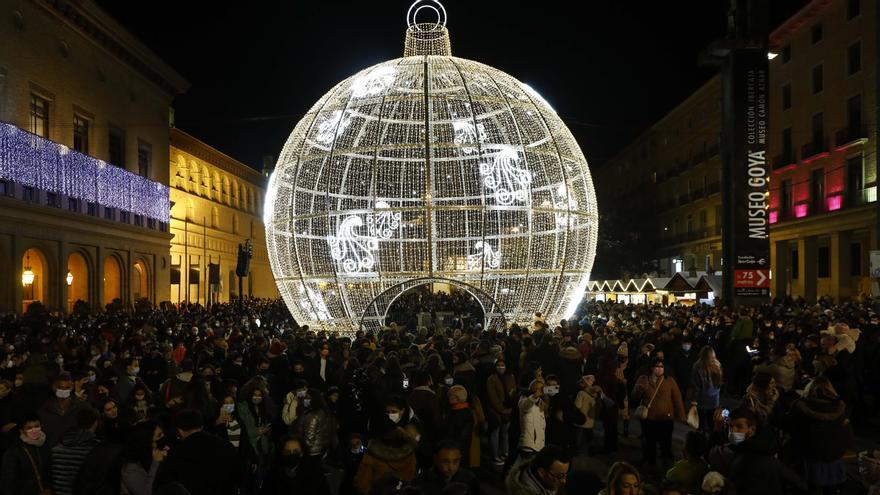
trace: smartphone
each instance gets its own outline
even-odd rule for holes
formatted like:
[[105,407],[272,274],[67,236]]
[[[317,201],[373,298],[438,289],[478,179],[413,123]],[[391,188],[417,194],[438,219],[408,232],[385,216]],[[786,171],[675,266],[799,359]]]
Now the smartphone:
[[409,380],[408,378],[404,378],[403,381],[403,386],[404,388],[408,388],[409,386]]
[[729,417],[730,412],[729,409],[725,409],[727,408],[723,409],[722,408],[721,414],[722,418],[726,421]]
[[752,349],[748,344],[746,348],[748,353],[754,355],[759,353],[759,351],[756,347],[756,349]]

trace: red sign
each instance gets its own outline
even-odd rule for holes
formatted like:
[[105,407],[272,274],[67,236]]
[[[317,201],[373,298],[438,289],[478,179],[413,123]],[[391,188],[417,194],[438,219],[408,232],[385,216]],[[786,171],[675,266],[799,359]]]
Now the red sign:
[[734,282],[734,288],[770,288],[770,279],[769,270],[763,270],[755,269],[753,270],[735,270],[734,273],[735,277]]

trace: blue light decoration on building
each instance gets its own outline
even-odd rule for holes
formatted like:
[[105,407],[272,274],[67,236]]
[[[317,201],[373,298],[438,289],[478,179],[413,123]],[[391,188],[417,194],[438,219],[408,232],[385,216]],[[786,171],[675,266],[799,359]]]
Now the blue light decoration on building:
[[0,179],[92,203],[129,212],[167,223],[170,217],[169,187],[95,158],[70,149],[63,145],[30,133],[10,124],[0,122]]

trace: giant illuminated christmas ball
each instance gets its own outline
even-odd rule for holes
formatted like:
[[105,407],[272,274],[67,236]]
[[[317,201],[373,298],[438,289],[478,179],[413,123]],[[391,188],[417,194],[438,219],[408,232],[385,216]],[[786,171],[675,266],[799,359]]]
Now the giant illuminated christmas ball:
[[[404,57],[371,66],[336,85],[311,108],[287,140],[270,180],[264,211],[270,262],[282,297],[297,321],[319,328],[344,332],[379,328],[392,301],[408,289],[430,281],[468,290],[483,305],[489,327],[531,320],[535,311],[545,313],[548,322],[569,316],[583,296],[595,254],[598,221],[595,194],[586,160],[573,136],[551,106],[529,86],[490,66],[452,56],[443,7],[437,0],[416,2],[409,12]],[[437,23],[416,23],[415,16],[435,11]]]

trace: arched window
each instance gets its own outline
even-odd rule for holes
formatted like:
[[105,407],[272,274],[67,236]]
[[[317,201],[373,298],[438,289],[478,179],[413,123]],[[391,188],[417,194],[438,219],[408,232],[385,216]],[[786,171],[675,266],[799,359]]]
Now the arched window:
[[122,299],[123,275],[121,266],[117,257],[112,255],[105,258],[104,263],[103,286],[104,304],[109,304],[115,299]]
[[151,281],[150,273],[147,264],[144,260],[140,259],[134,263],[134,279],[132,282],[132,294],[135,301],[142,298],[152,300]]
[[67,269],[65,273],[65,281],[67,285],[67,305],[68,311],[73,311],[73,305],[79,300],[89,302],[89,281],[90,277],[88,264],[84,256],[78,252],[74,252],[69,255],[67,263]]
[[22,310],[26,311],[28,305],[34,302],[40,302],[46,305],[50,286],[49,265],[43,251],[38,248],[31,248],[26,250],[21,260],[21,278],[20,282],[23,286],[23,305]]

